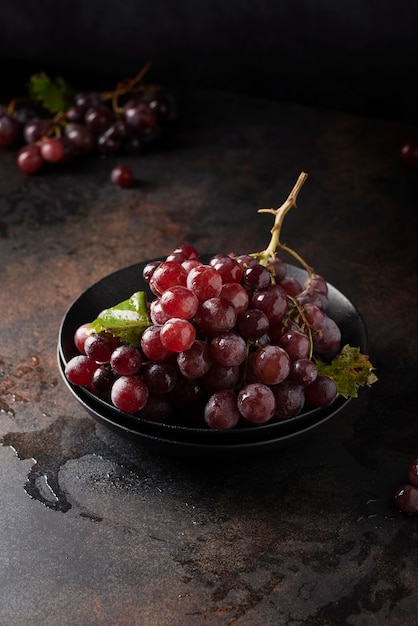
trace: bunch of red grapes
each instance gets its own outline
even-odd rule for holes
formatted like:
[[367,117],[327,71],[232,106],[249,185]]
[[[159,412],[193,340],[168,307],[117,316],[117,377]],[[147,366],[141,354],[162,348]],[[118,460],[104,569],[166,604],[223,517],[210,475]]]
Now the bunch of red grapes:
[[227,429],[244,424],[263,424],[273,419],[284,420],[298,415],[303,409],[329,406],[339,394],[333,379],[318,373],[315,356],[328,360],[340,351],[341,333],[335,321],[327,315],[328,291],[326,280],[316,274],[304,285],[288,274],[287,265],[278,258],[272,258],[265,266],[251,255],[216,254],[207,263],[200,261],[198,251],[190,245],[181,245],[163,260],[148,263],[143,270],[143,277],[155,298],[148,303],[150,325],[143,331],[138,347],[122,342],[108,332],[92,332],[87,322],[76,331],[74,341],[80,353],[66,364],[65,375],[72,384],[85,386],[95,393],[106,394],[115,407],[134,416],[164,423],[175,423],[179,416],[191,415],[188,425]]
[[[36,107],[27,106],[12,110],[4,106],[0,106],[0,146],[18,148],[17,164],[21,171],[27,174],[33,174],[38,171],[46,164],[65,164],[76,158],[92,154],[107,155],[135,155],[143,152],[160,138],[165,127],[176,118],[176,103],[173,95],[161,88],[146,90],[133,96],[125,95],[125,101],[115,108],[109,95],[94,91],[77,93],[72,103],[66,110],[53,117]],[[122,166],[112,173],[112,181],[121,186],[129,186],[132,182],[132,173],[127,166]]]

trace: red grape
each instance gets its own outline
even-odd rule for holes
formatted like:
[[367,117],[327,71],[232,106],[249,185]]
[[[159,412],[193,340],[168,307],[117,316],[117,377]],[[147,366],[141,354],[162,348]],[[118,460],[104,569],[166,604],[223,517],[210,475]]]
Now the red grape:
[[196,331],[193,325],[189,321],[179,318],[170,318],[162,327],[160,333],[161,342],[166,349],[176,353],[188,350],[192,345],[195,339]]
[[115,184],[121,187],[125,188],[132,187],[134,180],[134,176],[132,170],[128,166],[124,165],[119,165],[112,169],[111,174],[111,181]]
[[286,379],[290,370],[290,360],[287,352],[278,346],[270,345],[258,348],[255,353],[252,362],[252,367],[255,374],[261,381],[267,385],[276,385]]
[[127,376],[135,374],[140,370],[142,363],[142,356],[139,350],[133,346],[125,344],[122,344],[113,351],[110,358],[110,364],[115,373],[120,375]]
[[25,141],[29,144],[36,143],[47,135],[51,130],[51,123],[49,120],[40,118],[35,118],[28,121],[25,125],[23,130],[23,134]]
[[201,331],[213,334],[231,330],[235,325],[237,318],[236,312],[234,306],[228,301],[218,297],[212,297],[200,304],[194,321]]
[[27,174],[32,174],[38,171],[42,166],[44,162],[39,147],[35,144],[28,144],[19,150],[17,158],[17,164],[21,171]]
[[177,370],[174,364],[168,361],[166,361],[161,363],[153,362],[148,363],[143,367],[142,374],[143,379],[150,393],[159,394],[166,394],[172,390],[176,384],[178,375]]
[[165,312],[162,307],[160,299],[156,299],[151,302],[149,311],[151,320],[154,324],[161,326],[170,319],[170,315]]
[[197,296],[189,289],[181,285],[176,285],[165,290],[160,299],[161,309],[170,317],[176,317],[186,319],[192,319],[196,314],[198,309],[199,303]]
[[406,165],[412,167],[418,167],[418,139],[410,139],[404,143],[401,147],[400,153],[402,162]]
[[213,393],[219,390],[232,389],[237,385],[239,378],[239,366],[224,366],[214,362],[207,373],[201,378],[201,382],[204,388],[211,393]]
[[89,128],[82,124],[78,123],[69,123],[65,130],[66,136],[80,154],[86,154],[91,152],[94,150],[96,141],[94,133]]
[[199,258],[199,254],[197,249],[193,246],[189,244],[181,244],[173,250],[173,254],[179,252],[183,254],[187,260],[198,260]]
[[83,324],[75,331],[74,338],[74,342],[77,349],[81,354],[85,354],[84,345],[86,340],[89,335],[88,329],[90,325],[88,322]]
[[314,332],[312,337],[314,349],[317,354],[321,356],[332,356],[336,354],[340,347],[341,341],[341,332],[338,326],[334,320],[327,316],[322,325],[319,332]]
[[151,276],[149,284],[150,288],[155,295],[161,295],[167,289],[176,285],[186,286],[187,276],[185,269],[178,263],[174,261],[165,261],[160,263]]
[[218,254],[210,259],[210,265],[218,271],[222,278],[222,283],[240,283],[243,276],[243,270],[237,261],[228,255],[224,254]]
[[237,400],[239,412],[248,422],[261,424],[268,421],[273,417],[275,410],[275,400],[273,392],[268,386],[260,383],[253,383],[245,386],[239,391]]
[[237,283],[227,283],[222,285],[220,296],[221,297],[231,302],[236,310],[237,315],[243,312],[247,309],[249,301],[249,297],[247,292],[241,284]]
[[159,362],[164,361],[170,357],[174,352],[165,347],[161,341],[161,326],[154,325],[147,328],[143,333],[141,337],[141,348],[146,357],[152,361]]
[[326,376],[322,375],[318,375],[314,381],[305,388],[305,395],[308,403],[315,407],[319,407],[323,408],[329,406],[335,399],[337,395],[337,388],[334,381]]
[[302,292],[303,288],[299,281],[295,278],[290,276],[285,276],[279,283],[282,288],[284,289],[287,294],[294,297],[298,295]]
[[253,290],[261,289],[270,285],[271,281],[271,275],[268,269],[264,266],[260,264],[254,264],[245,269],[244,276],[244,280],[245,284]]
[[310,341],[307,335],[301,332],[294,330],[290,330],[283,335],[278,342],[278,345],[286,351],[292,361],[309,357],[310,350]]
[[288,304],[287,295],[284,289],[278,285],[272,284],[262,288],[258,289],[251,298],[251,307],[263,311],[267,317],[270,324],[275,324],[281,322],[284,318],[288,310]]
[[52,163],[57,163],[63,160],[65,155],[65,147],[63,141],[59,138],[52,137],[43,139],[40,145],[40,150],[42,158],[46,161]]
[[149,105],[149,104],[140,99],[129,101],[124,107],[124,118],[129,126],[137,132],[143,133],[156,127],[157,121],[157,116],[154,110]]
[[97,367],[95,360],[85,355],[77,355],[68,361],[65,367],[65,376],[72,384],[83,386],[88,386]]
[[19,125],[16,119],[9,115],[2,115],[0,118],[0,146],[11,146],[16,142],[19,135]]
[[209,265],[201,264],[192,269],[187,276],[187,287],[196,294],[199,302],[204,302],[210,298],[213,298],[219,296],[222,286],[222,278],[215,268]]
[[157,260],[153,261],[151,261],[146,264],[142,272],[143,277],[146,283],[149,284],[151,278],[155,270],[161,263],[161,261]]
[[408,477],[411,484],[418,488],[418,458],[414,458],[411,462],[408,469]]
[[269,330],[269,322],[267,316],[260,310],[255,308],[253,309],[249,309],[245,311],[237,316],[237,329],[242,336],[246,339],[250,339],[255,340],[260,338]]
[[225,366],[234,366],[239,365],[244,362],[247,354],[247,346],[245,341],[241,336],[234,332],[225,332],[214,336],[210,342],[210,353],[214,360],[218,363]]
[[96,392],[102,393],[110,390],[112,386],[115,379],[115,374],[104,366],[99,366],[96,370],[93,375],[91,381],[91,386]]
[[289,381],[305,386],[309,385],[317,378],[318,372],[317,367],[314,362],[310,359],[306,358],[302,358],[291,362],[290,367],[289,375],[288,377]]
[[418,512],[418,488],[410,484],[402,484],[396,491],[394,497],[395,506],[401,511],[409,514],[413,514]]
[[97,104],[99,105],[92,106],[88,108],[85,114],[84,121],[87,127],[91,129],[94,133],[98,134],[103,132],[107,130],[110,126],[114,120],[114,114],[110,108],[103,104]]
[[274,415],[280,419],[285,419],[296,416],[301,412],[305,402],[305,396],[303,386],[285,380],[282,383],[272,386],[272,390],[275,398],[276,406]]
[[221,429],[229,429],[235,427],[240,418],[240,415],[237,404],[237,397],[231,390],[222,390],[214,393],[209,399],[204,410],[204,419],[210,428]]
[[177,364],[180,371],[186,378],[200,378],[206,374],[212,364],[212,360],[208,344],[202,340],[195,340],[189,349],[181,352],[177,356]]
[[92,333],[85,339],[84,346],[84,351],[86,355],[93,359],[98,363],[108,363],[115,348],[116,344],[115,338],[110,334],[104,334]]
[[111,398],[114,405],[119,409],[127,413],[136,413],[145,407],[149,393],[148,389],[142,379],[136,376],[122,376],[114,382],[111,391]]

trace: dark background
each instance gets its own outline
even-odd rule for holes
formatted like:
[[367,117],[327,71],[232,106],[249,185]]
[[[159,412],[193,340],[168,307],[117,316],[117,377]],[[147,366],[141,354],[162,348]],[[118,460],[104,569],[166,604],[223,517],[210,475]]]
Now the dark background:
[[2,99],[24,92],[27,79],[35,71],[59,74],[72,81],[75,87],[110,87],[109,82],[133,75],[149,60],[153,63],[147,79],[181,90],[185,86],[210,87],[371,116],[415,123],[418,118],[416,88],[418,49],[418,4],[416,0],[401,2],[390,0],[351,0],[344,2],[333,0],[146,0],[116,0],[60,2],[49,0],[7,0],[0,5],[1,30],[0,45],[0,61],[2,65]]

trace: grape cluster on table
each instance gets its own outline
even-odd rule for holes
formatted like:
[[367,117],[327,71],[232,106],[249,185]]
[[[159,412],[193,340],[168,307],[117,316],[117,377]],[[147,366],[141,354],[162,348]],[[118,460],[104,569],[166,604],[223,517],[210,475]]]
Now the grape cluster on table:
[[327,315],[328,287],[323,277],[315,275],[309,284],[302,284],[287,273],[287,265],[278,258],[271,259],[266,266],[250,255],[217,254],[206,263],[201,261],[195,247],[181,244],[163,260],[150,262],[143,268],[143,277],[155,298],[148,303],[150,324],[143,332],[138,347],[122,342],[108,332],[91,332],[88,321],[76,330],[74,340],[79,354],[68,361],[65,376],[72,384],[85,386],[96,394],[106,394],[115,407],[136,417],[164,423],[177,423],[178,416],[187,416],[187,425],[223,429],[297,417],[305,409],[329,406],[339,394],[332,378],[319,374],[315,356],[327,361],[340,351],[341,331],[333,319]]
[[[81,92],[75,95],[73,103],[58,116],[52,117],[35,106],[26,106],[11,110],[7,107],[0,105],[0,146],[17,148],[17,164],[21,171],[27,174],[34,174],[47,164],[51,165],[66,164],[75,159],[93,154],[100,155],[136,155],[143,152],[160,138],[165,127],[176,118],[176,103],[172,94],[161,88],[152,90],[127,98],[115,112],[110,100],[97,91]],[[111,181],[122,187],[131,186],[133,181],[132,169],[125,165],[120,165],[112,170]]]

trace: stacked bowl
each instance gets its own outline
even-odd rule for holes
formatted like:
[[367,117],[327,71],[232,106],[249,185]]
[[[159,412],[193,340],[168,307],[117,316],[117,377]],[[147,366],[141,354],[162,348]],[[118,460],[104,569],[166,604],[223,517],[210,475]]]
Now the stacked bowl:
[[[102,279],[83,292],[69,308],[62,321],[59,331],[57,355],[59,368],[64,381],[72,395],[93,418],[106,427],[140,445],[144,445],[161,454],[199,458],[244,458],[277,450],[307,437],[322,427],[342,410],[350,400],[339,396],[329,407],[304,410],[297,416],[283,420],[273,419],[265,424],[257,425],[241,423],[232,429],[224,430],[207,428],[201,415],[196,415],[195,425],[191,426],[180,419],[178,424],[166,424],[144,419],[121,411],[114,406],[107,397],[92,393],[87,388],[75,386],[68,381],[64,373],[66,364],[77,352],[74,342],[74,334],[79,326],[96,318],[101,311],[129,298],[135,291],[145,291],[151,299],[152,295],[141,274],[147,261],[120,270]],[[328,284],[329,305],[326,313],[340,326],[343,345],[358,347],[363,354],[367,351],[367,332],[364,321],[357,309],[347,298],[332,285]],[[288,264],[288,274],[303,282],[306,276],[305,271]]]

